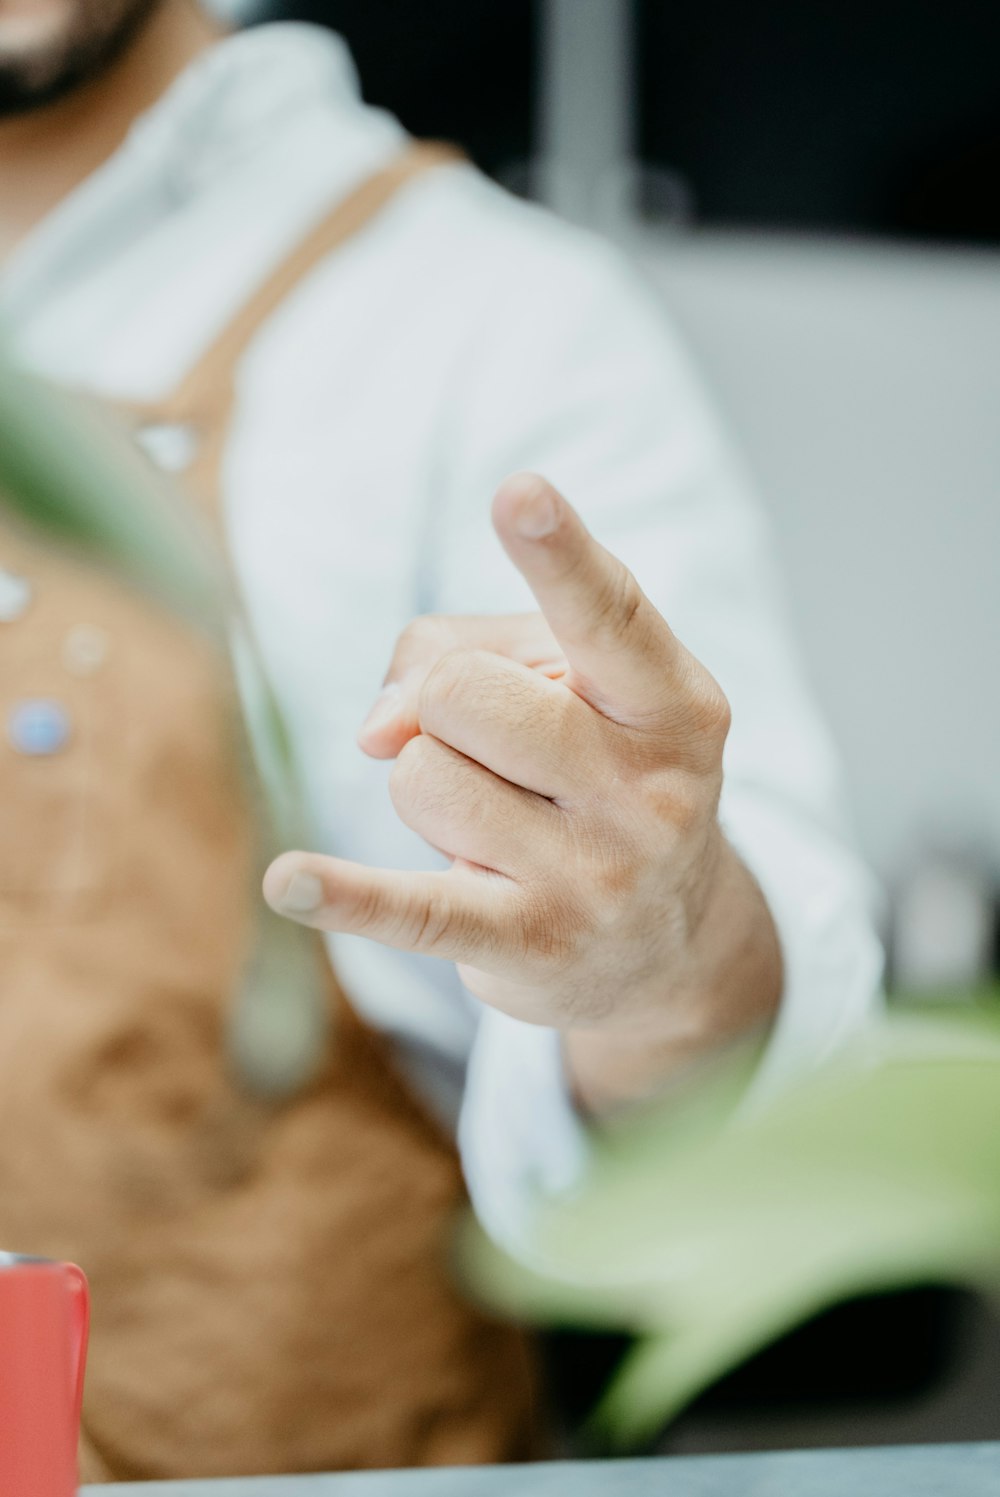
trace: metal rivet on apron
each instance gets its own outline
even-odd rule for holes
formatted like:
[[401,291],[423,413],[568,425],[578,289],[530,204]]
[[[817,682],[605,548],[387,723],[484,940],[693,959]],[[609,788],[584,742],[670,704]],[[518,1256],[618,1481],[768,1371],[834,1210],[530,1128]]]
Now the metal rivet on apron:
[[21,618],[29,606],[34,595],[34,587],[25,577],[0,568],[0,622],[12,622]]
[[70,719],[67,710],[58,702],[46,699],[27,699],[16,705],[7,718],[7,732],[10,743],[18,752],[30,756],[44,756],[58,753],[67,743],[70,736]]
[[110,637],[106,631],[96,626],[88,625],[77,625],[69,631],[63,643],[62,652],[63,665],[71,673],[77,676],[89,676],[98,671],[104,664],[110,652]]
[[136,428],[134,432],[135,441],[157,467],[168,473],[180,473],[186,470],[193,461],[198,449],[198,433],[192,425],[179,423],[151,422]]

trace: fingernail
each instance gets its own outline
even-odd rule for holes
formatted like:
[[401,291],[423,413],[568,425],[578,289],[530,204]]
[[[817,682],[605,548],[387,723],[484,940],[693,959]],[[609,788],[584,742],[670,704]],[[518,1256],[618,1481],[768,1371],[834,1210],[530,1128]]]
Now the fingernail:
[[526,539],[541,539],[553,533],[558,526],[558,509],[553,495],[547,487],[539,486],[537,491],[522,498],[515,511],[515,526],[519,534]]
[[319,909],[323,901],[323,890],[321,882],[315,875],[299,871],[292,876],[278,902],[279,909],[286,913],[299,915],[313,913]]
[[379,730],[389,724],[396,715],[400,698],[400,687],[398,683],[388,683],[380,692],[362,726],[361,731],[363,735]]

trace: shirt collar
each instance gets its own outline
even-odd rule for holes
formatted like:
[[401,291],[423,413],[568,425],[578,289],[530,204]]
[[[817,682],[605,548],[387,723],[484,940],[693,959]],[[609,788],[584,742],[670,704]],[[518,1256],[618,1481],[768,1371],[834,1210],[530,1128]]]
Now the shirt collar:
[[110,229],[118,242],[207,188],[259,151],[277,133],[318,108],[341,124],[345,144],[380,113],[362,106],[356,70],[345,42],[325,29],[301,23],[274,23],[228,35],[198,56],[151,108],[136,120],[123,145],[45,218],[11,256],[0,280],[0,306],[15,323],[41,293],[48,295],[65,278],[77,275],[106,254]]
[[342,38],[318,27],[300,23],[276,23],[229,35],[200,55],[150,110],[135,123],[125,148],[167,166],[173,193],[181,197],[194,193],[256,152],[280,125],[314,105],[350,115],[359,112],[360,88],[352,58]]

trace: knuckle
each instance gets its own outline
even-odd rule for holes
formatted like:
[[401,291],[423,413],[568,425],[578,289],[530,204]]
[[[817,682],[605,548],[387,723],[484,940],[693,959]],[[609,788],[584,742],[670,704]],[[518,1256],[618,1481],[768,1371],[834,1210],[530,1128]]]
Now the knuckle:
[[420,644],[439,641],[447,631],[447,616],[435,614],[418,615],[406,627],[400,637],[408,642]]
[[610,571],[596,591],[592,604],[590,627],[598,642],[606,648],[620,646],[630,640],[635,623],[643,604],[643,594],[633,575],[624,566],[618,565]]
[[715,678],[696,656],[685,650],[682,657],[681,678],[690,713],[711,726],[728,719],[729,707],[728,699]]
[[421,690],[421,707],[425,710],[435,708],[447,708],[462,697],[474,668],[474,652],[451,648],[438,658],[427,674]]
[[696,694],[694,713],[695,722],[700,731],[716,741],[725,741],[730,730],[732,718],[731,707],[727,697],[713,677],[704,672]]
[[459,721],[516,729],[526,739],[550,739],[573,732],[571,715],[560,697],[540,692],[537,681],[525,679],[498,662],[488,651],[456,649],[442,656],[428,674],[422,687],[418,711],[422,721],[432,734],[438,726],[445,729]]
[[434,658],[447,648],[451,633],[448,617],[444,615],[429,614],[416,617],[409,622],[398,637],[389,674],[389,679],[398,676],[423,661]]
[[692,835],[704,822],[706,815],[706,798],[699,782],[687,775],[672,774],[667,781],[649,790],[647,797],[647,807],[656,824],[670,829],[682,838]]
[[425,953],[432,953],[453,930],[454,918],[451,902],[443,889],[436,889],[416,899],[404,915],[403,922],[408,936],[416,948]]
[[640,867],[632,837],[626,837],[618,827],[605,826],[595,836],[588,861],[589,886],[600,900],[602,910],[615,909],[634,893],[640,878]]
[[384,913],[381,893],[375,886],[363,888],[355,897],[352,926],[355,934],[362,935],[379,930],[383,922]]
[[681,836],[686,838],[695,832],[702,824],[705,818],[705,807],[704,798],[694,786],[684,783],[675,789],[669,803],[669,823]]

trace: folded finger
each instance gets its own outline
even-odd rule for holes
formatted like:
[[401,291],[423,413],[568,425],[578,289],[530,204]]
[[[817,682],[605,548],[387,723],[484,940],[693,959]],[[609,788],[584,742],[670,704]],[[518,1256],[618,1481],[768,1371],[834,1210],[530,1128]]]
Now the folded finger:
[[562,653],[544,619],[536,613],[504,615],[426,615],[414,620],[399,636],[382,688],[359,734],[359,742],[364,751],[377,758],[394,758],[404,743],[418,731],[417,701],[425,678],[443,656],[458,649],[480,649],[511,658],[528,667],[557,676],[565,667]]
[[420,730],[445,743],[515,785],[551,800],[566,800],[584,792],[601,773],[602,753],[599,719],[579,697],[558,681],[517,663],[483,651],[457,651],[443,657],[424,680],[417,707]]
[[542,851],[560,831],[560,815],[548,801],[506,781],[435,738],[422,733],[404,745],[390,778],[390,792],[395,809],[403,822],[434,847],[449,856],[514,877],[522,876],[536,863]]

